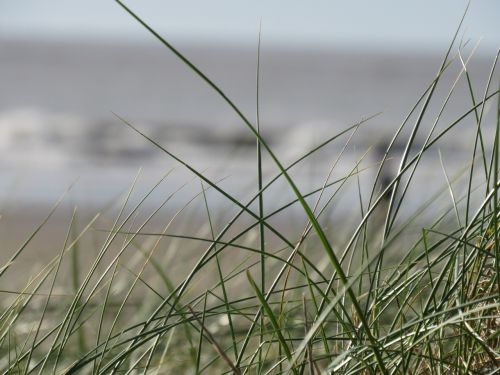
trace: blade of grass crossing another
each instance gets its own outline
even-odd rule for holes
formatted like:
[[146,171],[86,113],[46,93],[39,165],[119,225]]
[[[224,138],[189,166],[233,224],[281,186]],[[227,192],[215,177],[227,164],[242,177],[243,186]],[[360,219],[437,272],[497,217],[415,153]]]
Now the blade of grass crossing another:
[[[224,100],[237,114],[266,150],[287,181],[290,187],[299,200],[308,218],[311,222],[322,244],[322,245],[341,281],[344,285],[348,284],[347,278],[324,232],[315,217],[311,209],[303,197],[298,188],[275,155],[267,144],[254,127],[235,104],[231,101],[221,89],[201,71],[183,55],[169,43],[119,0],[115,0],[118,4],[150,32],[194,72],[220,95]],[[372,334],[368,323],[353,291],[349,286],[347,293],[361,322],[368,339],[371,343],[370,347],[374,351],[381,373],[388,374],[381,355],[378,351],[378,346],[375,338]]]

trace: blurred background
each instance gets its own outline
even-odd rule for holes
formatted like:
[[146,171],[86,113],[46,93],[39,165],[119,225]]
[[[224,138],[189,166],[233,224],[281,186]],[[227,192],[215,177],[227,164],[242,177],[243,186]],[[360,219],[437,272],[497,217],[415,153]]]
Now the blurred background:
[[[141,168],[138,190],[143,191],[178,164],[124,125],[112,112],[119,114],[174,153],[208,175],[240,198],[255,190],[255,139],[234,112],[207,86],[114,1],[90,0],[0,0],[0,207],[4,212],[50,205],[72,182],[77,181],[68,200],[97,208],[107,204],[128,188]],[[346,175],[370,146],[375,146],[366,158],[368,166],[381,159],[381,151],[413,105],[434,78],[467,4],[457,0],[396,1],[277,1],[130,0],[125,3],[182,52],[226,92],[253,123],[256,117],[257,45],[261,28],[260,117],[263,136],[286,165],[320,142],[363,119],[380,112],[356,134],[335,170],[337,178]],[[464,59],[478,45],[469,67],[477,97],[481,97],[500,39],[500,2],[493,0],[473,0],[451,55],[463,44]],[[347,139],[347,135],[304,164],[296,173],[304,191],[320,186]],[[451,171],[470,157],[463,149],[474,133],[473,125],[442,146]],[[445,125],[472,107],[467,86],[461,82],[440,121]],[[179,167],[172,172],[170,191],[187,182],[186,192],[199,192],[199,184],[189,182],[192,175]],[[443,100],[462,65],[458,61],[437,90]],[[425,172],[443,182],[441,168],[430,162]],[[265,157],[266,178],[276,172],[275,166]],[[355,190],[339,206],[350,207],[357,194]],[[431,106],[436,114],[442,103],[442,99]],[[281,194],[284,185],[277,185],[275,193]],[[426,130],[432,125],[433,117],[428,118]],[[419,137],[421,143],[426,135],[423,131]]]

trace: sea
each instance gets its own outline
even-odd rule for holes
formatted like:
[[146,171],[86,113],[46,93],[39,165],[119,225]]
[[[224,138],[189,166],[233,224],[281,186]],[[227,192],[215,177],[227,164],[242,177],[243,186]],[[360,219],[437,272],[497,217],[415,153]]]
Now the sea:
[[[0,44],[0,206],[50,206],[70,188],[64,199],[83,206],[101,207],[121,197],[132,187],[137,200],[166,175],[165,181],[147,201],[154,206],[173,193],[180,197],[179,206],[187,202],[212,183],[244,203],[257,193],[257,144],[254,134],[227,101],[174,54],[159,43],[47,40],[2,38]],[[374,174],[392,137],[436,77],[446,51],[393,50],[372,48],[361,49],[329,46],[262,45],[259,51],[254,45],[231,43],[197,43],[192,41],[176,44],[179,51],[220,89],[256,129],[258,121],[261,136],[282,165],[286,167],[323,142],[358,123],[358,128],[348,131],[290,170],[302,193],[306,194],[330,182],[350,176],[345,186],[338,182],[331,189],[339,187],[338,212],[344,212],[367,204]],[[465,48],[461,55],[453,48],[449,56],[453,61],[443,74],[432,96],[409,154],[413,157],[425,143],[470,110],[484,95],[494,58],[491,54],[474,54],[466,64],[471,83],[469,87],[462,67],[472,49]],[[471,161],[477,127],[476,117],[473,111],[424,155],[414,179],[409,207],[413,209],[438,191],[443,191],[443,202],[451,203],[446,181],[463,181],[463,170]],[[413,127],[418,118],[421,105],[411,114],[395,144],[384,172],[388,180],[395,174]],[[484,107],[482,125],[485,130],[485,150],[491,152],[497,104],[497,98]],[[269,204],[278,206],[293,198],[290,186],[281,178],[265,193]],[[262,161],[265,184],[280,172],[276,163],[264,148]],[[235,205],[212,187],[209,197],[216,208]],[[464,193],[464,184],[455,185],[457,197]],[[497,72],[490,91],[497,89]],[[208,179],[201,182],[197,173]]]

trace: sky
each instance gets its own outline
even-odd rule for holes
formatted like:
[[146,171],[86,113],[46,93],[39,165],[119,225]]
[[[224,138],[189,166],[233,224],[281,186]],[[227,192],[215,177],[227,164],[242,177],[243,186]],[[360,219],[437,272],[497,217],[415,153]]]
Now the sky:
[[[263,42],[300,47],[313,45],[328,46],[334,45],[356,48],[411,49],[420,48],[442,50],[447,46],[452,37],[466,6],[466,0],[421,0],[417,1],[385,0],[316,0],[312,1],[296,0],[176,0],[127,0],[127,4],[157,30],[172,39],[199,42],[252,44],[256,42],[261,24]],[[0,38],[20,37],[31,39],[39,38],[48,39],[131,42],[146,42],[153,38],[140,26],[113,0],[0,0]],[[500,0],[473,0],[460,36],[474,43],[481,39],[480,52],[495,52],[500,45]]]

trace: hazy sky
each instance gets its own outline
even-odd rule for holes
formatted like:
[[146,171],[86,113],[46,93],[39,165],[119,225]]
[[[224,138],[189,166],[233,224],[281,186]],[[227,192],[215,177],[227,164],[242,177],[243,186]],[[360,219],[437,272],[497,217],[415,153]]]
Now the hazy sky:
[[[413,1],[391,0],[316,0],[312,1],[298,0],[127,0],[127,4],[158,30],[176,40],[191,40],[219,42],[254,43],[257,39],[259,24],[262,20],[262,33],[264,42],[302,46],[311,44],[330,45],[344,45],[355,47],[415,48],[424,46],[433,49],[444,49],[450,40],[465,8],[466,0],[423,0]],[[112,0],[0,0],[0,37],[18,36],[66,39],[70,38],[114,40],[147,40],[151,37]],[[482,36],[481,51],[486,52],[495,51],[500,45],[500,0],[473,0],[462,34],[475,42]]]

